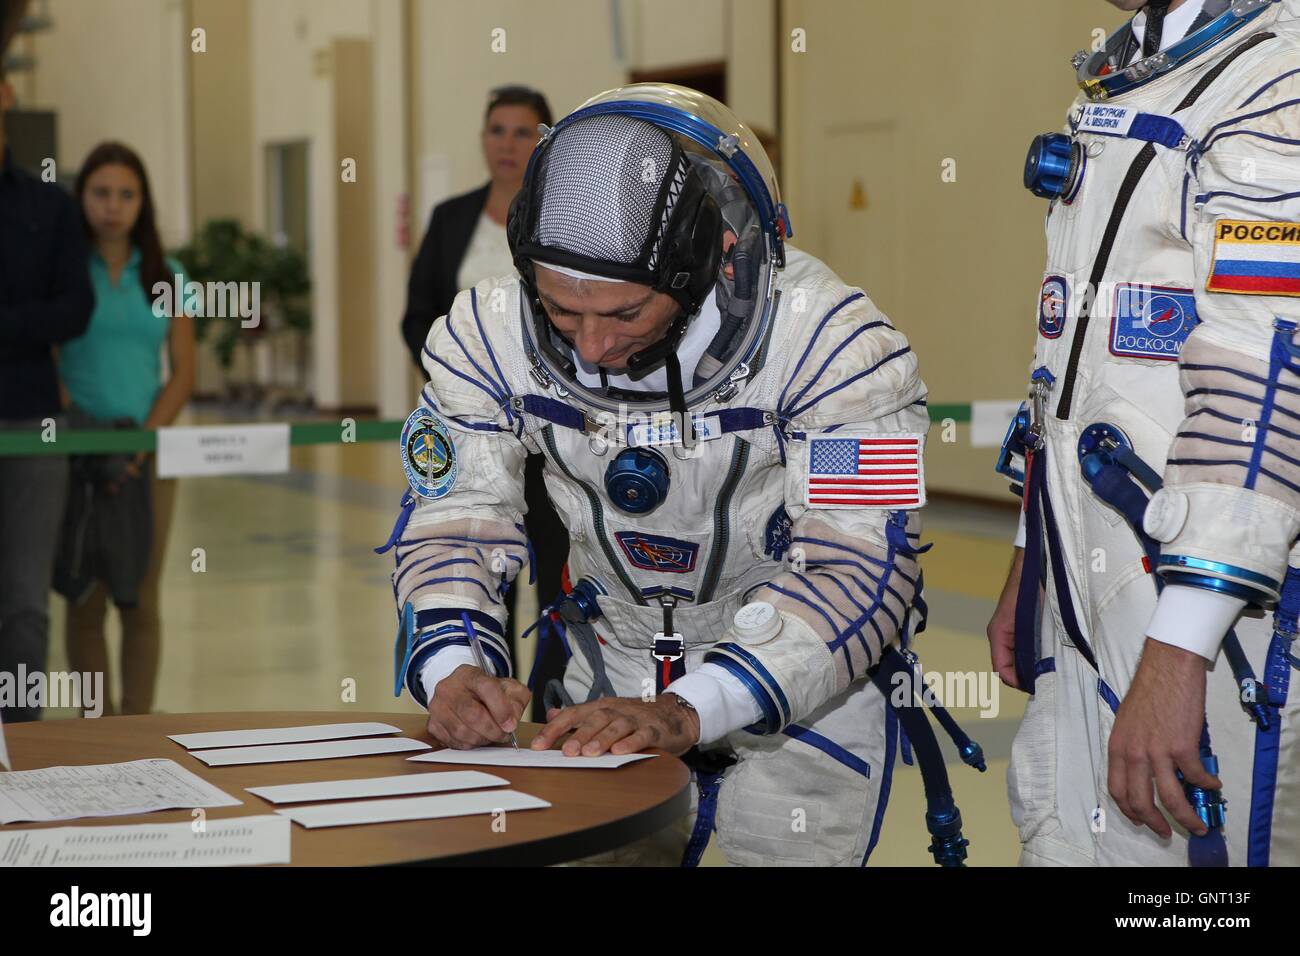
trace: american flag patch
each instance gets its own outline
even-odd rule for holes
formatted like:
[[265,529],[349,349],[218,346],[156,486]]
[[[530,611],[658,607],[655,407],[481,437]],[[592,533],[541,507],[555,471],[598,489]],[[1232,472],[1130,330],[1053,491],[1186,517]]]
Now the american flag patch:
[[921,507],[925,502],[921,435],[911,434],[879,434],[855,436],[828,434],[810,437],[805,503],[811,508],[853,508],[912,509]]

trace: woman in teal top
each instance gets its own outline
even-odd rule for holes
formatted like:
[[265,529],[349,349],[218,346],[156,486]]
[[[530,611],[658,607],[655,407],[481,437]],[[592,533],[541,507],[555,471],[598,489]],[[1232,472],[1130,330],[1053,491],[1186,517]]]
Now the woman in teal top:
[[[60,370],[68,401],[93,418],[107,421],[128,418],[144,429],[171,425],[191,396],[196,361],[193,322],[189,316],[154,308],[157,284],[184,288],[185,277],[179,264],[163,257],[147,175],[138,154],[122,144],[110,142],[94,147],[81,168],[75,190],[92,250],[89,266],[97,303],[87,332],[60,349]],[[153,478],[148,453],[140,453],[127,468],[129,478],[151,477],[153,521],[150,558],[135,607],[119,607],[123,634],[121,658],[121,714],[151,712],[160,658],[159,580],[175,495],[175,481]],[[107,611],[106,587],[98,582],[86,600],[68,606],[67,633],[69,660],[73,671],[105,673],[104,713],[113,713],[104,625]],[[161,352],[167,348],[169,375],[163,378]]]

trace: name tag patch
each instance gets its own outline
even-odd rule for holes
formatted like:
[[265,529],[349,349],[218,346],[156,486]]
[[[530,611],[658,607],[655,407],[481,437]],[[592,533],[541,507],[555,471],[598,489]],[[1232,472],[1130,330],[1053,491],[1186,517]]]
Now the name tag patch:
[[1110,335],[1110,352],[1115,356],[1175,361],[1189,334],[1198,323],[1194,292],[1189,289],[1122,283],[1116,287],[1115,306]]
[[1100,104],[1090,104],[1085,106],[1079,122],[1079,131],[1122,137],[1127,136],[1138,113],[1136,109]]
[[1049,276],[1044,281],[1040,294],[1038,328],[1041,336],[1052,339],[1060,337],[1065,327],[1068,305],[1068,285],[1065,279],[1059,276]]
[[1300,297],[1300,223],[1220,220],[1215,223],[1215,244],[1207,287],[1207,292]]

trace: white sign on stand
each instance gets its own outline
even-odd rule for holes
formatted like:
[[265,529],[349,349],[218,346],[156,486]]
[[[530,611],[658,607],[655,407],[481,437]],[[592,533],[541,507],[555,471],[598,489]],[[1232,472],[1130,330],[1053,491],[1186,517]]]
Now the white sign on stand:
[[157,475],[161,478],[285,473],[289,467],[290,426],[286,423],[226,426],[169,427],[157,429]]
[[1016,415],[1021,403],[1017,401],[974,401],[971,405],[972,410],[971,431],[971,446],[977,448],[985,448],[1000,447],[1012,419]]

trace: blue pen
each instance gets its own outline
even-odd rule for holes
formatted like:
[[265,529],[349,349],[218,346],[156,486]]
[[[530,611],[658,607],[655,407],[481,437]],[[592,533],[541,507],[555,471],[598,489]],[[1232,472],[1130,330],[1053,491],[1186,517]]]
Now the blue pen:
[[[491,673],[487,664],[476,629],[468,614],[462,611],[461,618],[464,624],[471,648],[475,657],[476,665],[485,673]],[[519,749],[517,735],[513,730],[510,734],[511,741],[515,749]]]

